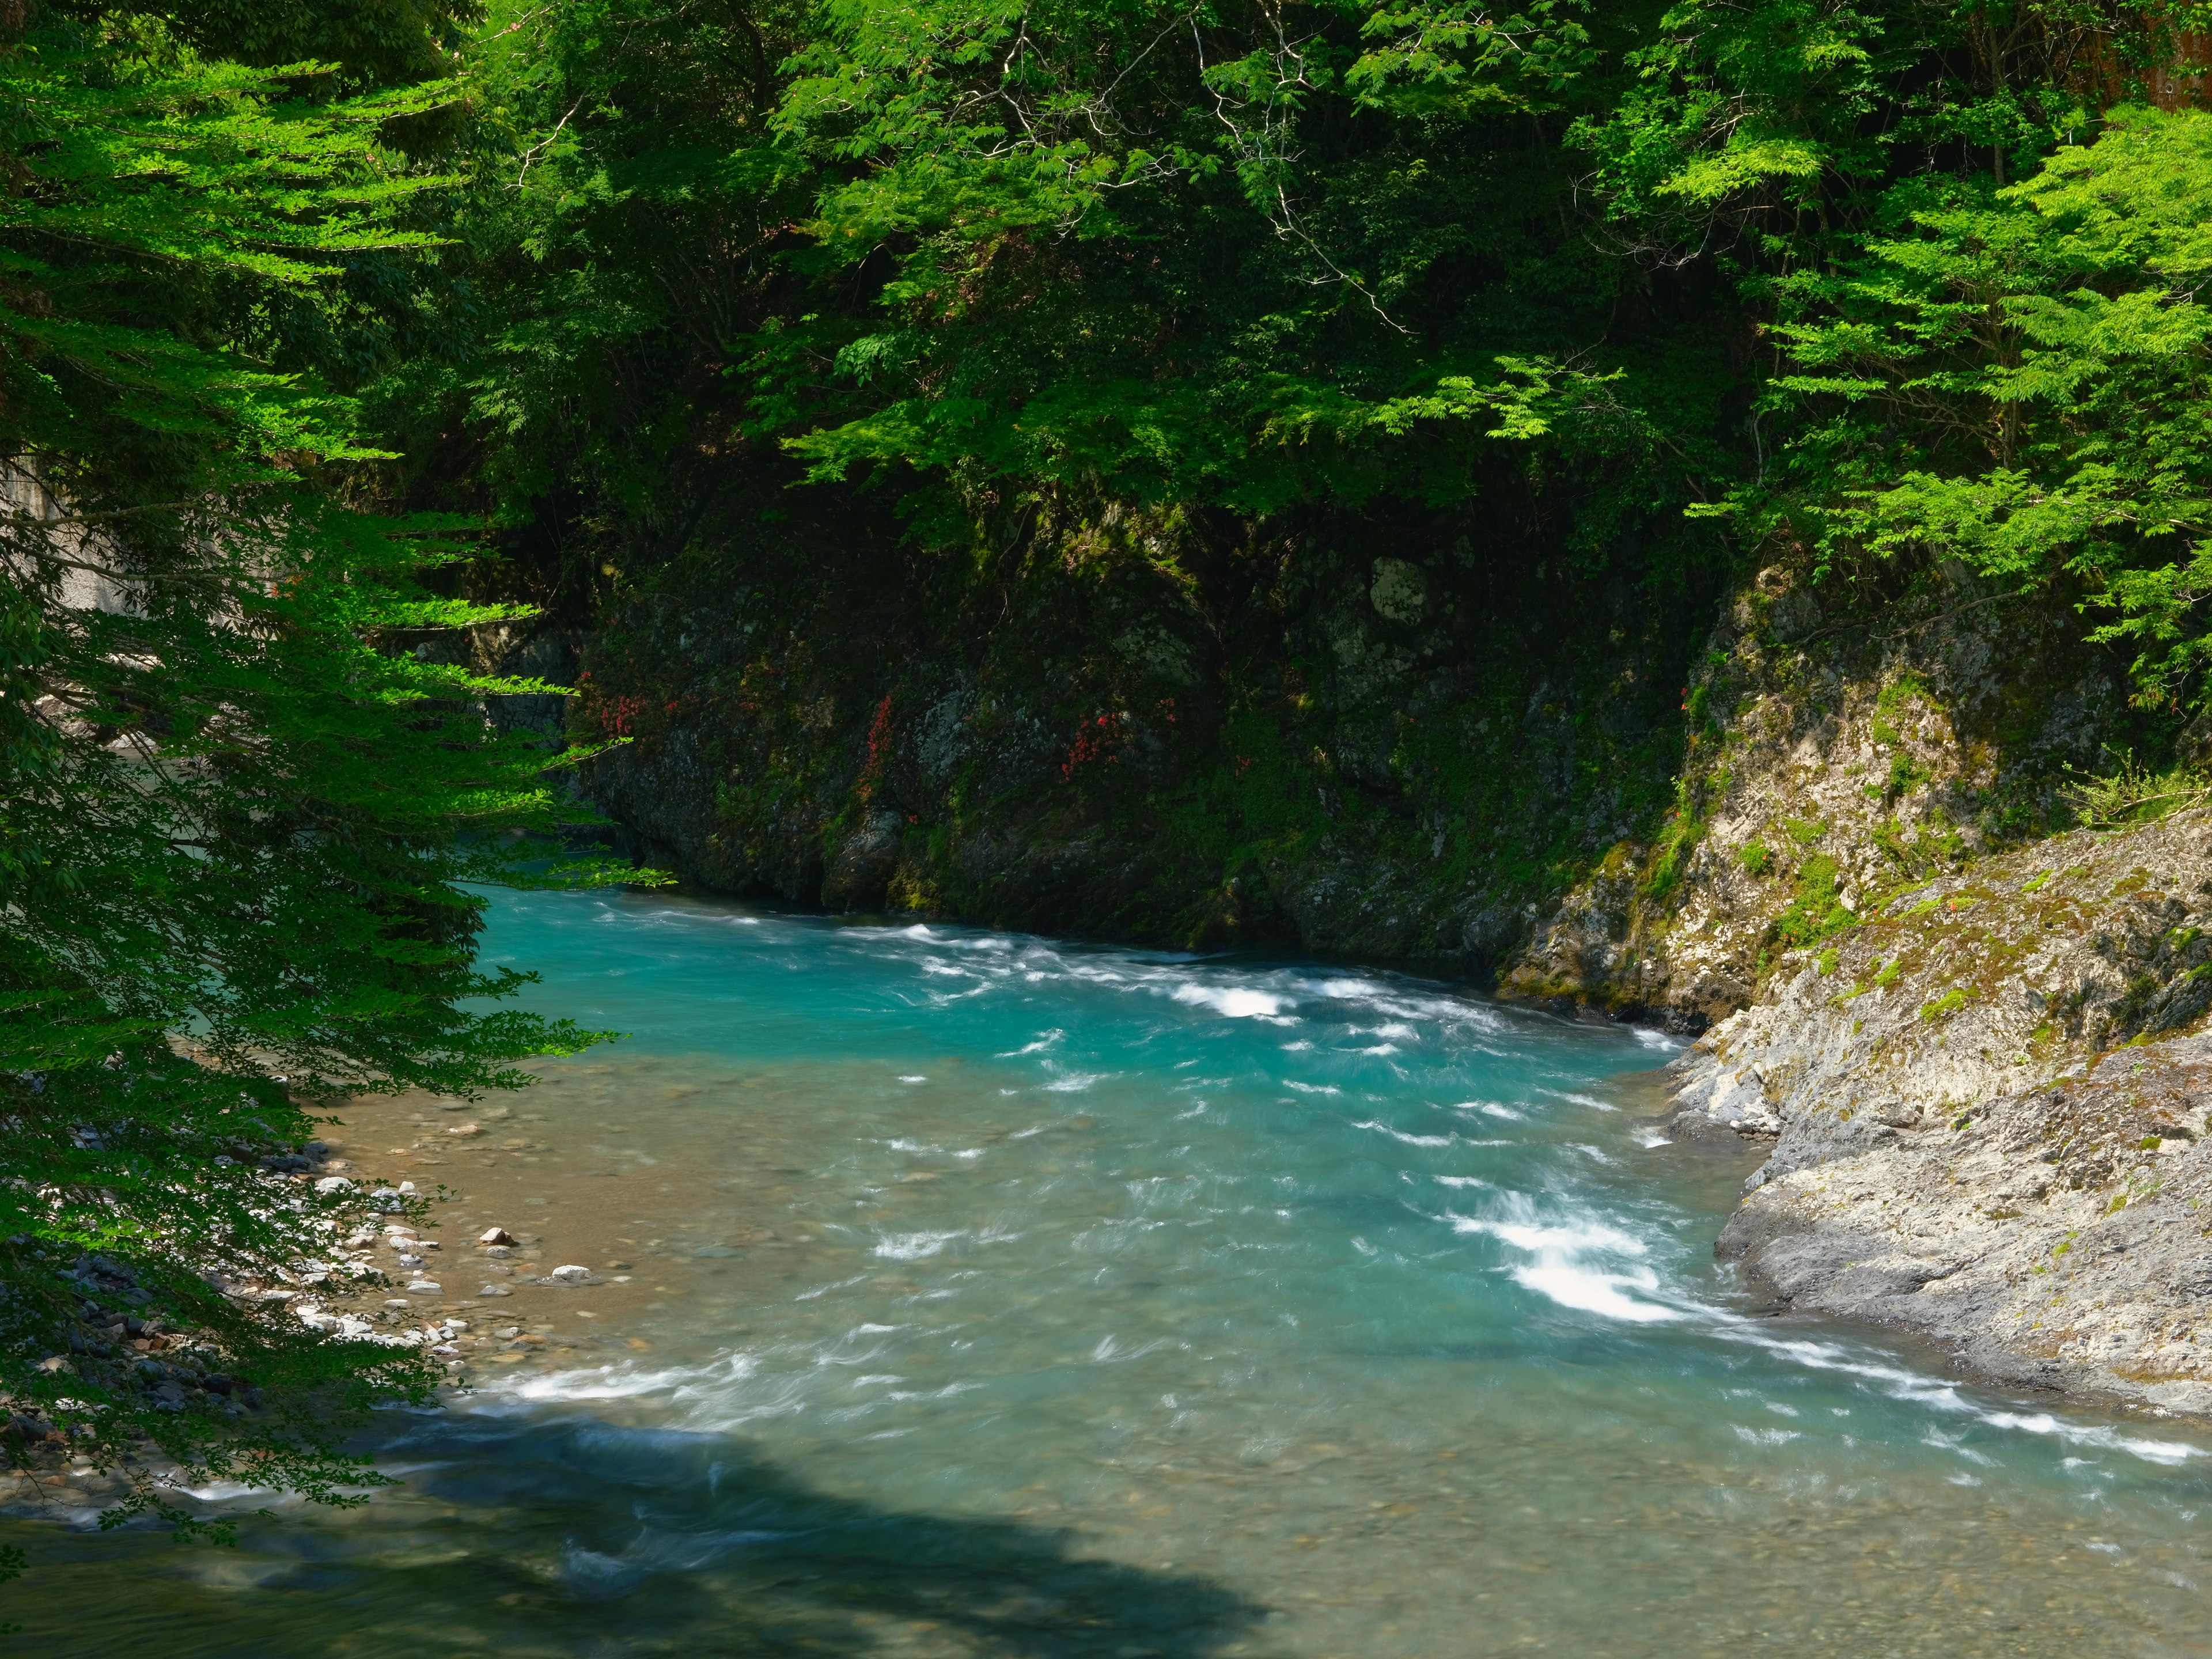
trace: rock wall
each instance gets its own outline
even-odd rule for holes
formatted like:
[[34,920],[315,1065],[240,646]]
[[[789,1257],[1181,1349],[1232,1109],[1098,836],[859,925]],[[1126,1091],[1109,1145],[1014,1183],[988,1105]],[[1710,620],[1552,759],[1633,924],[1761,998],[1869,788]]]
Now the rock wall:
[[574,735],[630,739],[592,770],[592,793],[635,836],[641,854],[706,885],[849,909],[908,908],[994,923],[1186,944],[1257,939],[1489,978],[1510,960],[1558,896],[1640,836],[1664,807],[1683,747],[1680,686],[1721,591],[1688,562],[1673,586],[1654,592],[1642,564],[1590,560],[1568,580],[1498,550],[1497,527],[1428,519],[1399,534],[1329,525],[1224,531],[1176,517],[1107,512],[1096,521],[1026,524],[1004,542],[918,572],[898,544],[828,534],[674,566],[612,611],[580,661]]
[[1782,953],[1847,926],[1897,890],[2044,832],[2063,816],[2056,789],[2126,726],[2118,681],[2064,603],[2003,598],[1940,570],[1898,592],[1823,601],[1775,569],[1736,590],[1684,577],[1662,592],[1600,563],[1573,577],[1512,566],[1472,527],[1435,520],[1395,538],[1326,528],[1224,542],[1182,519],[1112,514],[981,550],[957,580],[864,537],[797,538],[742,563],[702,555],[629,598],[584,646],[571,735],[629,740],[592,770],[590,788],[647,857],[705,885],[848,909],[907,908],[1000,924],[1194,945],[1254,938],[1476,978],[1507,995],[1699,1030],[1750,1003]]
[[2107,1393],[2194,1410],[2212,1409],[2212,1169],[2205,1137],[2212,1073],[2212,813],[2197,808],[2148,828],[2071,833],[1989,859],[1903,892],[1826,945],[1786,953],[1760,1001],[1716,1025],[1673,1068],[1683,1120],[1774,1137],[1772,1152],[1722,1237],[1719,1249],[1788,1303],[1906,1328],[1947,1342],[1972,1368],[2008,1381]]
[[1692,719],[1671,812],[1644,846],[1615,860],[1565,896],[1500,984],[1504,994],[1656,1013],[1678,1030],[1697,1030],[1749,1005],[1784,952],[1837,932],[1880,908],[1887,896],[2007,846],[2032,841],[2066,818],[2058,787],[2125,731],[2129,714],[2112,665],[2083,647],[2079,621],[2063,603],[1998,596],[1954,568],[1932,572],[1912,591],[1831,616],[1808,591],[1771,568],[1733,599],[1717,623],[1684,698]]
[[[845,908],[908,908],[996,922],[1188,943],[1255,937],[1494,979],[1503,994],[1700,1029],[1750,1003],[1781,953],[1848,926],[1890,893],[2062,824],[2057,787],[2130,734],[2119,679],[2062,598],[2030,600],[1981,589],[1954,567],[1888,592],[1820,596],[1778,568],[1734,590],[1683,579],[1656,595],[1628,568],[1519,572],[1472,528],[1434,521],[1402,538],[1293,532],[1218,545],[1186,520],[1107,512],[1097,524],[1038,525],[951,573],[843,525],[734,554],[702,550],[623,598],[590,633],[482,641],[483,663],[573,683],[569,736],[624,741],[589,774],[589,787],[647,855],[704,885]],[[512,720],[544,725],[548,699],[519,699]]]

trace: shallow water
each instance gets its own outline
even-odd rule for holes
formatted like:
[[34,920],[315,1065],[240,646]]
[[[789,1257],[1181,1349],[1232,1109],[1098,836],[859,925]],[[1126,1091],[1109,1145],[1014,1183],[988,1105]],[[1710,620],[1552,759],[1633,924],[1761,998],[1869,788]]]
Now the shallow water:
[[2175,1420],[2105,1414],[1957,1385],[1931,1357],[1849,1328],[1760,1316],[1710,1253],[1748,1156],[1663,1143],[1635,1079],[1672,1052],[1653,1036],[1504,1009],[1425,981],[1314,963],[1152,955],[949,928],[843,925],[659,896],[501,898],[489,954],[544,970],[538,1005],[632,1036],[548,1073],[485,1152],[442,1153],[421,1102],[349,1124],[363,1168],[419,1118],[422,1170],[464,1192],[458,1212],[542,1233],[544,1260],[629,1263],[625,1280],[483,1304],[548,1334],[449,1413],[392,1419],[383,1455],[408,1485],[356,1513],[249,1523],[237,1551],[10,1526],[39,1563],[8,1610],[40,1654],[384,1655],[1414,1656],[1502,1654],[2202,1654],[2212,1436]]

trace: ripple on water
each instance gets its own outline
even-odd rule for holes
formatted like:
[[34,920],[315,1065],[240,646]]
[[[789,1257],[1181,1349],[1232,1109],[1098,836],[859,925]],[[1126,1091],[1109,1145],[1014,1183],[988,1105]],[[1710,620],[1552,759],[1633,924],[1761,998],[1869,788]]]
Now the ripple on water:
[[[1664,1060],[1668,1039],[1504,1009],[1424,981],[1285,963],[1086,948],[949,927],[836,925],[653,897],[518,896],[495,901],[492,952],[545,970],[544,1006],[635,1035],[624,1047],[551,1067],[529,1105],[551,1151],[527,1172],[549,1258],[584,1239],[636,1263],[634,1284],[593,1288],[600,1336],[550,1303],[547,1345],[454,1411],[395,1425],[410,1486],[353,1516],[259,1529],[219,1563],[100,1538],[40,1580],[40,1652],[95,1654],[139,1626],[207,1631],[210,1653],[832,1651],[929,1655],[1607,1653],[2162,1654],[2205,1651],[2196,1596],[2208,1464],[2195,1431],[1968,1389],[1923,1358],[1849,1331],[1762,1317],[1713,1265],[1710,1243],[1749,1163],[1736,1152],[1663,1144],[1638,1094],[1608,1080]],[[658,1160],[589,1178],[558,1150],[611,1136]]]

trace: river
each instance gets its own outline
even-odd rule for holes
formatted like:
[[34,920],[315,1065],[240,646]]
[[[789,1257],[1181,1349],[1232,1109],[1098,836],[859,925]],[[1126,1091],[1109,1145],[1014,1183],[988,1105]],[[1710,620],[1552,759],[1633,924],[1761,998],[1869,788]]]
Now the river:
[[[495,1325],[520,1334],[471,1364],[473,1390],[447,1412],[387,1415],[374,1442],[403,1486],[344,1515],[283,1506],[228,1550],[9,1522],[38,1564],[4,1607],[41,1656],[915,1656],[1435,1659],[1443,1655],[2191,1655],[2212,1653],[2203,1601],[2212,1436],[2193,1423],[2060,1406],[1961,1384],[1935,1356],[1867,1331],[1766,1314],[1711,1254],[1751,1153],[1666,1142],[1648,1079],[1671,1041],[1498,1006],[1436,982],[1305,960],[1161,954],[939,926],[871,926],[659,895],[499,896],[486,956],[543,970],[534,1005],[628,1037],[564,1063],[447,1158],[434,1103],[400,1103],[338,1130],[361,1169],[398,1159],[459,1189],[442,1269],[480,1341]],[[589,1265],[594,1282],[479,1299],[462,1236],[495,1219],[525,1234],[528,1261]]]

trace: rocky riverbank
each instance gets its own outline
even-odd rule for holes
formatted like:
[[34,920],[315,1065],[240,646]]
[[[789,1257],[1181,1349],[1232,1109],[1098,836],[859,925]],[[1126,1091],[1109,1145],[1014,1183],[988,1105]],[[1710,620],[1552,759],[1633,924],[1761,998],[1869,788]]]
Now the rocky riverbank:
[[1679,1122],[1771,1139],[1772,1147],[1718,1246],[1789,1306],[1868,1319],[1936,1339],[1971,1370],[2007,1382],[2113,1395],[2177,1410],[2212,1411],[2212,1147],[2205,1139],[2212,1091],[2212,1034],[2201,1030],[2212,1000],[2212,814],[2196,810],[2148,828],[2057,836],[1899,894],[1850,932],[1784,958],[1761,1001],[1718,1024],[1672,1066]]
[[[654,1261],[658,1273],[635,1274],[627,1255],[667,1256],[661,1238],[621,1237],[623,1223],[586,1195],[609,1194],[618,1176],[595,1097],[577,1107],[577,1090],[541,1089],[522,1098],[537,1110],[416,1094],[367,1097],[348,1104],[322,1140],[260,1161],[270,1182],[366,1184],[395,1200],[385,1218],[332,1237],[319,1259],[229,1287],[234,1297],[282,1304],[286,1314],[332,1337],[423,1349],[441,1366],[454,1398],[500,1376],[560,1370],[648,1353],[655,1345],[637,1333],[653,1314],[690,1292],[690,1262]],[[0,1471],[0,1513],[89,1525],[138,1486],[168,1486],[173,1475],[160,1462],[131,1461],[106,1469],[77,1455],[43,1422],[18,1417],[7,1423],[23,1454],[19,1467]],[[180,1401],[193,1390],[218,1392],[243,1410],[258,1406],[256,1390],[212,1369],[190,1335],[118,1313],[111,1341],[131,1352],[153,1398]],[[79,1271],[88,1292],[124,1308],[131,1300],[128,1268],[94,1255]],[[422,1195],[436,1200],[418,1221],[397,1212]]]

